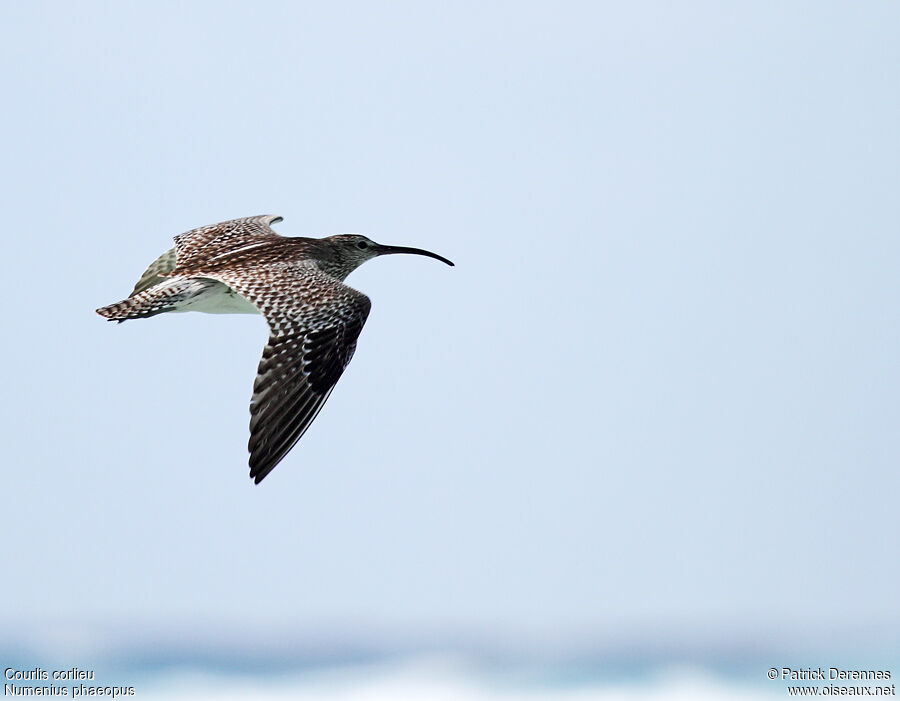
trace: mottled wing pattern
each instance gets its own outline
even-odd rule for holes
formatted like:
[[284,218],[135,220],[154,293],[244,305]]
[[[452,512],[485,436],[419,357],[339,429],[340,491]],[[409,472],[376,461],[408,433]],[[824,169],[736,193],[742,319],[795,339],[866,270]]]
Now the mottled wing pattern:
[[278,463],[302,436],[317,415],[353,355],[357,340],[371,307],[368,297],[324,273],[313,264],[293,263],[255,269],[252,274],[239,271],[219,272],[209,276],[220,280],[256,305],[270,324],[270,336],[262,356],[254,386],[250,409],[250,474],[258,484]]
[[218,257],[231,254],[241,249],[282,237],[271,229],[271,225],[283,219],[275,214],[258,216],[231,220],[195,229],[179,235],[175,237],[175,250],[177,254],[177,267],[176,272],[180,273],[189,271],[197,265],[207,265]]
[[173,247],[157,258],[145,271],[135,286],[129,297],[132,297],[141,292],[165,280],[165,275],[171,272],[175,268],[176,260],[176,249]]
[[110,320],[121,322],[125,320],[150,317],[162,313],[176,310],[178,306],[206,292],[221,283],[209,279],[176,277],[162,280],[161,282],[130,296],[122,301],[96,310],[98,314]]

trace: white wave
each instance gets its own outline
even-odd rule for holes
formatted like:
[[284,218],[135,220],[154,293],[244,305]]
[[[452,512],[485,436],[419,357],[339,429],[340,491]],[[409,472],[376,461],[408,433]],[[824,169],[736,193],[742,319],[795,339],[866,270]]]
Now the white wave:
[[323,701],[646,701],[756,701],[773,698],[773,692],[784,694],[784,689],[749,688],[719,680],[697,670],[674,670],[645,681],[565,683],[553,685],[490,679],[456,662],[443,660],[426,660],[392,667],[383,665],[373,667],[277,678],[215,676],[188,674],[173,675],[154,684],[152,689],[136,689],[141,698],[153,701],[199,701],[212,698],[228,701],[241,699]]

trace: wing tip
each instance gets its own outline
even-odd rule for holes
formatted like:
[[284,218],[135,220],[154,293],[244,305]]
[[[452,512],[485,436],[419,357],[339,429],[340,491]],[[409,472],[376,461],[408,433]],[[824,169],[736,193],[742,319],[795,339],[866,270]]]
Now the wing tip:
[[273,464],[266,466],[267,465],[254,464],[251,457],[250,470],[249,475],[255,485],[259,485],[274,468],[277,464],[277,461]]

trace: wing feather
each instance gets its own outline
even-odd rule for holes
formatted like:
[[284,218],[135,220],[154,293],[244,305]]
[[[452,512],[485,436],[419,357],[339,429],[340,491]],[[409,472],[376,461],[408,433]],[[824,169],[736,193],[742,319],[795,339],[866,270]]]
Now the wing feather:
[[270,336],[260,361],[250,406],[250,438],[248,442],[250,475],[258,484],[276,466],[303,435],[316,417],[354,354],[356,344],[371,307],[369,298],[311,265],[286,265],[270,269],[265,276],[244,274],[239,271],[217,272],[209,276],[223,282],[257,306],[270,325]]
[[174,270],[176,262],[176,252],[174,247],[173,247],[158,257],[144,272],[136,284],[129,297],[132,297],[147,289],[165,280],[167,274]]
[[177,255],[177,271],[182,272],[190,270],[199,262],[208,262],[221,255],[231,254],[242,248],[282,237],[271,229],[272,224],[281,221],[282,217],[275,215],[262,215],[258,216],[236,219],[202,227],[186,232],[175,237],[175,248]]
[[200,260],[208,260],[220,255],[235,253],[246,247],[264,243],[272,239],[283,238],[271,229],[271,225],[283,219],[278,215],[262,215],[231,220],[191,230],[175,237],[175,246],[158,257],[144,272],[129,296],[131,297],[161,282],[176,269],[187,270]]

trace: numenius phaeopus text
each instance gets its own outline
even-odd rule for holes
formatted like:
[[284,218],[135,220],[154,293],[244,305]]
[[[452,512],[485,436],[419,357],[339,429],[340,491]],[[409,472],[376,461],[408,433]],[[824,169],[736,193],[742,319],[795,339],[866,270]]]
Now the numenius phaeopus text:
[[175,246],[147,267],[128,299],[96,310],[102,317],[117,321],[147,317],[166,312],[197,311],[212,313],[262,313],[270,326],[270,335],[259,365],[250,406],[249,474],[257,484],[283,459],[315,418],[352,357],[371,306],[370,299],[342,282],[359,265],[379,255],[405,253],[429,256],[452,266],[452,262],[434,253],[414,248],[379,245],[363,235],[337,235],[320,239],[278,236],[270,227],[282,218],[278,216],[260,216],[233,220],[195,229],[175,237]]

